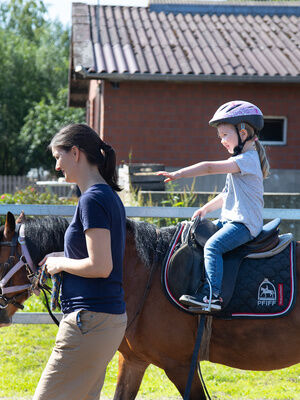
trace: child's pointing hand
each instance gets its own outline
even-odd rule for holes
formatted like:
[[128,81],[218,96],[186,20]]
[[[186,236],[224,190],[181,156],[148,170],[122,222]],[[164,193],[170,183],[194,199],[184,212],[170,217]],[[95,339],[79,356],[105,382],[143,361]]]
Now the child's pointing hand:
[[175,175],[176,174],[175,172],[159,171],[155,174],[157,175],[161,175],[165,177],[164,182],[169,182],[174,180],[177,179]]

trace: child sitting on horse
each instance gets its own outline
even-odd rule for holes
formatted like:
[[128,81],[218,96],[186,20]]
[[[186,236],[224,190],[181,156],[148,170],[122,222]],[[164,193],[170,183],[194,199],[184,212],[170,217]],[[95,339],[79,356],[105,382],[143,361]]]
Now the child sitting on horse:
[[207,281],[194,296],[184,295],[179,299],[183,304],[194,307],[207,308],[209,303],[212,311],[222,310],[221,288],[223,275],[223,254],[253,239],[261,232],[263,225],[263,179],[269,175],[269,164],[263,147],[258,138],[259,131],[263,128],[264,122],[263,115],[260,109],[255,105],[245,101],[231,101],[219,107],[208,124],[217,128],[217,134],[222,144],[232,156],[226,160],[218,161],[204,161],[173,172],[159,171],[157,175],[163,175],[166,183],[177,179],[217,174],[227,174],[225,187],[222,192],[194,213],[192,219],[198,216],[203,219],[207,213],[221,208],[221,218],[214,222],[219,229],[206,243],[204,249],[204,259]]

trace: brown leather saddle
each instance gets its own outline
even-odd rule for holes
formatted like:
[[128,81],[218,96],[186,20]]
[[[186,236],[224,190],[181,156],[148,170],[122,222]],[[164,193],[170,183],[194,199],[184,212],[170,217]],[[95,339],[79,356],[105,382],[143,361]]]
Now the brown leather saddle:
[[[166,256],[162,271],[162,283],[165,293],[170,301],[179,308],[190,313],[194,313],[189,309],[180,303],[179,298],[184,294],[194,295],[205,282],[205,274],[203,252],[203,248],[206,242],[218,229],[210,220],[197,218],[193,223],[187,222],[184,228],[181,223],[178,225]],[[222,295],[225,308],[231,298],[233,293],[238,272],[243,259],[250,253],[258,253],[268,251],[276,246],[279,240],[279,232],[280,218],[277,218],[264,225],[261,233],[254,239],[232,251],[223,255],[224,263],[224,267],[222,291]]]

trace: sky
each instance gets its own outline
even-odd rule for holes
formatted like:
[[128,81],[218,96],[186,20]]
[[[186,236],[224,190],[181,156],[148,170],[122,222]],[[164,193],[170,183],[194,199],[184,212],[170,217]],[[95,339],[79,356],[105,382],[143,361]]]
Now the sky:
[[[71,12],[72,0],[45,0],[46,7],[47,7],[50,19],[57,19],[62,22],[66,26],[71,26]],[[147,6],[149,0],[76,0],[76,2],[82,2],[87,4],[91,4],[110,5],[137,6]]]

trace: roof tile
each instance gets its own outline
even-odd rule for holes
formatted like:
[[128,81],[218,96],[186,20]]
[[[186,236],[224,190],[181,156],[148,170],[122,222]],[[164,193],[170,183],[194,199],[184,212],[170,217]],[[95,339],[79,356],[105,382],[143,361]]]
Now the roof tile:
[[243,77],[247,76],[266,77],[300,77],[300,13],[295,15],[280,15],[233,13],[175,13],[151,10],[147,8],[101,6],[89,6],[79,3],[74,3],[72,12],[73,34],[72,38],[74,66],[81,65],[87,70],[94,71],[99,74],[145,74],[178,75]]

